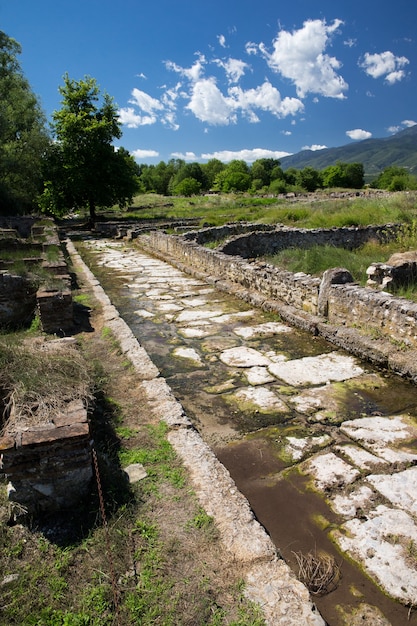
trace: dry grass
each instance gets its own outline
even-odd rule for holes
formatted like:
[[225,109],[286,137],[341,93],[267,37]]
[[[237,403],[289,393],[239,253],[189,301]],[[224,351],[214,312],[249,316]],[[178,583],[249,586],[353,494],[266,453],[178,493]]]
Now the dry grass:
[[70,400],[80,399],[86,404],[91,398],[91,389],[92,379],[86,361],[75,347],[59,341],[46,341],[41,338],[30,341],[20,342],[14,337],[4,336],[0,342],[0,386],[2,400],[0,406],[0,422],[3,428],[26,424],[31,425],[48,422],[53,414],[61,412]]
[[300,581],[304,583],[311,593],[315,595],[324,595],[334,590],[337,585],[340,578],[340,569],[333,556],[329,554],[325,553],[310,552],[306,554],[293,552],[298,564],[299,571],[298,576]]

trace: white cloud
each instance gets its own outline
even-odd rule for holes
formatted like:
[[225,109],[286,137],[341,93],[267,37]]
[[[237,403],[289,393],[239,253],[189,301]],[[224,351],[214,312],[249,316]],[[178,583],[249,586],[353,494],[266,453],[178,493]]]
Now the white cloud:
[[226,46],[226,41],[225,36],[221,34],[221,35],[218,36],[218,40],[221,47],[222,46],[224,49]]
[[356,45],[357,41],[357,40],[353,38],[349,38],[343,42],[345,46],[346,46],[350,48]]
[[388,84],[393,84],[403,79],[406,74],[403,69],[410,61],[404,56],[399,57],[394,55],[391,51],[385,51],[385,52],[373,54],[365,53],[363,61],[359,65],[365,72],[367,74],[375,79],[383,77]]
[[187,161],[196,161],[198,158],[195,153],[191,151],[188,151],[184,153],[177,152],[171,153],[171,157]]
[[225,70],[229,82],[233,83],[237,83],[240,79],[245,73],[245,71],[249,68],[248,64],[238,59],[230,58],[225,61],[219,59],[215,59],[214,62]]
[[118,116],[121,124],[126,126],[129,128],[137,128],[141,126],[154,124],[157,120],[156,116],[152,115],[140,115],[136,113],[132,107],[126,107],[118,110]]
[[247,54],[250,55],[256,55],[258,52],[259,48],[258,44],[257,44],[253,42],[247,42],[245,45],[245,49]]
[[137,149],[137,150],[132,151],[131,153],[135,159],[143,159],[151,157],[157,157],[159,156],[159,152],[152,150]]
[[325,145],[314,144],[310,146],[304,146],[303,145],[302,150],[307,150],[316,151],[324,149],[325,149],[328,147]]
[[407,127],[411,127],[417,124],[417,122],[412,120],[404,120],[403,119],[402,124]]
[[185,108],[189,110],[201,121],[216,125],[226,125],[237,122],[233,104],[228,98],[223,95],[217,86],[215,79],[212,77],[206,79],[202,79],[193,85],[190,101]]
[[287,130],[282,130],[284,131],[281,131],[283,135],[287,136],[291,136],[292,134],[292,132]]
[[398,132],[401,130],[401,126],[395,125],[387,128],[387,131],[393,134],[397,133]]
[[229,90],[230,95],[234,98],[237,107],[241,108],[245,115],[249,117],[250,121],[260,121],[252,109],[256,108],[264,111],[268,111],[280,118],[295,114],[304,110],[304,105],[299,99],[293,98],[287,98],[281,99],[280,92],[266,80],[263,84],[254,89],[250,89],[245,91],[238,87],[234,87]]
[[144,112],[153,115],[155,111],[162,110],[164,105],[158,100],[152,97],[146,93],[136,88],[132,89],[132,99],[129,100],[129,103],[135,105]]
[[[325,51],[330,42],[332,36],[344,22],[336,18],[332,24],[327,24],[325,20],[306,20],[301,29],[291,32],[281,30],[273,43],[273,52],[269,53],[263,43],[259,44],[258,49],[265,58],[270,68],[295,83],[298,97],[304,98],[308,93],[317,93],[326,97],[345,98],[344,92],[348,89],[348,85],[342,77],[335,72],[341,67],[341,63],[334,57],[329,56]],[[254,54],[256,50],[255,44],[248,43],[245,50],[250,54]]]
[[266,149],[257,148],[255,149],[245,149],[238,151],[230,151],[224,150],[211,153],[206,153],[201,155],[201,159],[211,159],[215,158],[220,160],[223,162],[228,162],[235,159],[242,160],[250,163],[261,158],[272,158],[279,159],[290,155],[291,153],[280,151],[274,151]]
[[370,138],[372,135],[372,133],[368,131],[360,129],[354,129],[352,130],[346,131],[346,135],[350,138],[354,140],[361,140]]
[[204,73],[204,68],[206,64],[206,60],[204,55],[199,54],[196,62],[192,66],[188,68],[184,68],[171,61],[166,61],[165,64],[166,68],[177,73],[178,73],[192,82],[196,82],[201,79]]

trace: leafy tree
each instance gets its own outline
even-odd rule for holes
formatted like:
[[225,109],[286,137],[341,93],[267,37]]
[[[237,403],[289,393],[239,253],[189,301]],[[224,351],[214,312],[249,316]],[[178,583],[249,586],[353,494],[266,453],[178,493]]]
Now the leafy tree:
[[207,189],[211,189],[213,187],[216,176],[222,171],[226,168],[226,165],[217,159],[213,158],[206,163],[201,165],[204,174],[207,182]]
[[36,199],[42,188],[42,159],[49,142],[49,138],[45,125],[45,117],[36,98],[23,74],[17,58],[21,51],[21,45],[0,30],[0,212],[5,214],[30,212],[36,208]]
[[300,186],[304,189],[309,192],[313,192],[322,185],[321,175],[319,171],[309,166],[307,166],[299,171],[298,174],[297,180]]
[[179,195],[188,197],[199,194],[201,189],[201,183],[193,177],[188,177],[181,180],[173,189],[173,195]]
[[337,162],[336,164],[327,167],[320,173],[322,174],[323,186],[329,188],[336,187],[360,189],[364,184],[364,168],[362,163],[347,163]]
[[399,191],[409,189],[417,189],[417,178],[409,173],[409,171],[405,168],[397,166],[389,166],[382,171],[379,175],[372,183],[372,188],[386,189],[390,191]]
[[[176,173],[171,179],[169,184],[169,188],[172,192],[184,179],[192,179],[199,183],[199,189],[207,189],[207,179],[204,172],[198,162],[188,163],[182,162],[179,168]],[[183,195],[182,193],[179,195]]]
[[249,168],[245,161],[241,160],[232,160],[216,177],[214,185],[218,190],[226,192],[237,191],[246,191],[250,188],[252,180],[251,176],[249,172]]
[[76,81],[64,75],[64,85],[58,89],[63,97],[61,110],[53,112],[53,130],[57,141],[47,158],[47,179],[44,192],[40,204],[43,209],[57,215],[61,215],[68,209],[88,207],[91,221],[95,220],[97,207],[125,206],[132,201],[133,196],[139,189],[138,175],[139,171],[133,159],[125,149],[117,150],[113,145],[113,140],[121,137],[121,130],[116,107],[111,97],[104,92],[100,103],[100,91],[95,79],[86,76],[84,80]]

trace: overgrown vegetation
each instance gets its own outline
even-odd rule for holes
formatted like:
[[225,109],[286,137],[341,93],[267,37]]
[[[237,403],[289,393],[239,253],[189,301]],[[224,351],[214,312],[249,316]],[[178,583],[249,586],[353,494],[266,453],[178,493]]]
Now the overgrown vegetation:
[[33,342],[23,342],[20,335],[11,335],[0,336],[0,389],[2,394],[1,421],[10,425],[36,424],[40,421],[45,423],[55,414],[63,409],[69,400],[80,399],[86,403],[91,399],[90,385],[91,377],[86,363],[77,350],[61,351],[52,344],[43,343],[41,339]]
[[[133,370],[125,364],[118,344],[110,331],[103,329],[102,333],[87,333],[79,337],[79,356],[63,360],[61,354],[48,353],[48,364],[40,347],[43,343],[34,332],[3,336],[1,343],[1,389],[19,388],[19,405],[32,412],[40,394],[48,398],[54,379],[62,391],[52,395],[62,399],[76,384],[77,376],[83,380],[87,361],[89,386],[94,390],[95,400],[90,406],[90,418],[104,503],[104,512],[100,506],[97,484],[92,483],[90,496],[77,509],[45,519],[27,520],[27,524],[10,524],[4,478],[0,484],[0,559],[2,595],[0,623],[10,626],[152,626],[159,624],[166,626],[264,626],[258,608],[244,598],[239,564],[227,561],[214,521],[201,508],[194,494],[187,474],[167,439],[167,427],[162,423],[153,422],[137,384]],[[142,463],[147,475],[143,480],[130,486],[122,469],[132,462]],[[28,348],[28,339],[35,345]]]

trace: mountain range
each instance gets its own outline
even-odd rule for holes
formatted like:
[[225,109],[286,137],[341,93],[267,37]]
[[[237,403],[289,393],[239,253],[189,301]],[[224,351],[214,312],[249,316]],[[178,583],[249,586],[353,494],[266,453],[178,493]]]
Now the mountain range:
[[282,169],[286,170],[291,167],[302,169],[308,166],[321,170],[340,161],[345,163],[358,162],[363,164],[365,172],[365,181],[369,182],[376,178],[385,168],[393,165],[406,168],[413,174],[417,176],[417,124],[388,137],[377,139],[368,139],[338,147],[321,149],[316,151],[304,150],[292,155],[280,159]]

